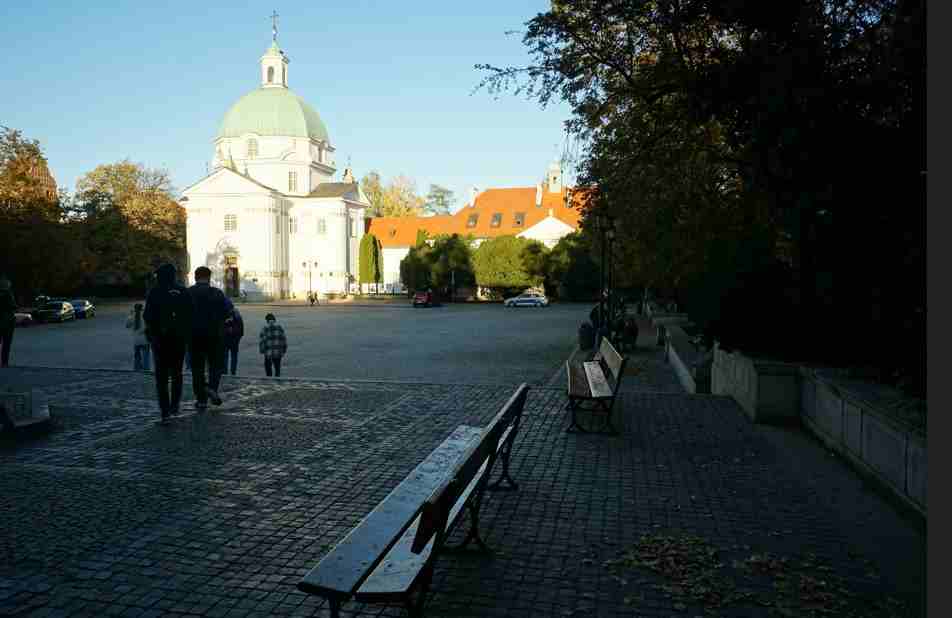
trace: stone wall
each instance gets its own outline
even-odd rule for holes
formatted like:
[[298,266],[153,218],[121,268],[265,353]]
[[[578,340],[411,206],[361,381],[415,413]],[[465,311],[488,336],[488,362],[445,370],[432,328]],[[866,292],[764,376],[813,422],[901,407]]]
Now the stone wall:
[[692,393],[711,393],[711,368],[710,355],[696,349],[688,336],[680,326],[673,325],[666,328],[667,334],[665,338],[666,354],[666,359],[675,371],[679,381],[686,391]]
[[727,352],[715,344],[713,365],[711,371],[711,393],[732,396],[747,413],[754,422],[779,423],[796,423],[800,418],[799,366],[792,364],[752,359],[738,352]]

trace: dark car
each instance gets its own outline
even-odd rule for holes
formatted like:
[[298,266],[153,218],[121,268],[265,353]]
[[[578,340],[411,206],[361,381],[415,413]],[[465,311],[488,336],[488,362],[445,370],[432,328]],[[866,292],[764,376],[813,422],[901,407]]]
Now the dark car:
[[46,304],[33,312],[33,316],[37,321],[48,322],[62,322],[71,319],[75,319],[75,312],[71,304],[63,301],[46,302]]
[[75,300],[69,301],[73,308],[77,319],[84,318],[90,318],[95,317],[96,308],[89,300],[83,299],[79,299]]

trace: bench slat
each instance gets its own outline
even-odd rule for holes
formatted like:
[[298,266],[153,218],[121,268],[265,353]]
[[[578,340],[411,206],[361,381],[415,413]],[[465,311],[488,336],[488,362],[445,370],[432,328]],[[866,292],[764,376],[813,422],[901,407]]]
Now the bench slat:
[[603,338],[599,350],[599,355],[605,362],[614,379],[619,378],[623,361],[622,357],[607,338]]
[[482,429],[460,426],[435,450],[340,542],[331,551],[326,558],[332,556],[332,560],[324,559],[306,575],[298,585],[299,590],[322,595],[346,598],[353,594],[386,554],[387,549],[394,544],[419,513],[426,500],[454,469],[454,464],[461,454],[468,451],[480,439]]
[[592,396],[584,368],[581,363],[567,363],[568,387],[570,395],[585,398],[589,398]]
[[590,361],[583,364],[584,370],[588,380],[591,391],[593,397],[598,398],[604,397],[608,398],[612,397],[612,389],[605,375],[598,362]]
[[[382,602],[404,598],[411,591],[422,573],[422,568],[430,557],[435,539],[433,537],[419,554],[413,553],[412,546],[421,518],[417,517],[414,522],[356,593],[355,600],[363,602]],[[457,525],[464,514],[464,506],[487,470],[487,460],[458,499],[450,514],[446,528],[447,534]]]

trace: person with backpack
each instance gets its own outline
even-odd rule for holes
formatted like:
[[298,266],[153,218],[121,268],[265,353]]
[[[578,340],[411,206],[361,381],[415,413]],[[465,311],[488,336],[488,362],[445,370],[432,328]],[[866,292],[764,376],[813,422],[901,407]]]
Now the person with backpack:
[[150,371],[150,346],[145,333],[145,324],[142,316],[143,305],[137,302],[127,318],[125,326],[132,331],[134,358],[134,371]]
[[[145,335],[155,355],[155,376],[162,423],[167,423],[169,417],[178,413],[183,387],[182,367],[186,344],[191,335],[193,310],[192,300],[185,287],[177,283],[175,266],[167,262],[156,270],[157,284],[149,291],[143,316],[146,328]],[[168,388],[171,380],[171,394]]]
[[16,322],[16,317],[15,315],[17,306],[11,290],[11,283],[6,277],[0,276],[0,368],[7,368],[9,365],[9,359]]
[[267,377],[271,377],[273,368],[275,377],[281,377],[281,361],[287,350],[287,341],[283,327],[277,324],[275,314],[269,313],[265,316],[266,322],[259,335],[259,352],[264,355],[264,364]]
[[[189,350],[191,355],[193,386],[198,411],[206,411],[209,399],[216,406],[223,404],[218,392],[222,371],[222,363],[224,352],[224,324],[228,309],[228,301],[221,289],[210,286],[211,270],[203,265],[194,270],[195,284],[188,289],[195,311],[192,323],[192,336]],[[207,379],[205,372],[206,364],[208,369]]]
[[224,352],[222,366],[223,374],[228,366],[228,358],[230,355],[230,375],[236,375],[239,345],[240,341],[244,334],[244,328],[243,319],[238,309],[232,305],[231,311],[224,321]]

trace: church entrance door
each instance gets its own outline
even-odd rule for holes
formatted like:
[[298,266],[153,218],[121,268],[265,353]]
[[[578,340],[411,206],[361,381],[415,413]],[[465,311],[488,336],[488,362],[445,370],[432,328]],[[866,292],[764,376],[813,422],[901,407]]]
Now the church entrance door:
[[238,297],[240,293],[239,280],[239,276],[236,257],[226,257],[225,274],[224,280],[225,294],[230,297]]

